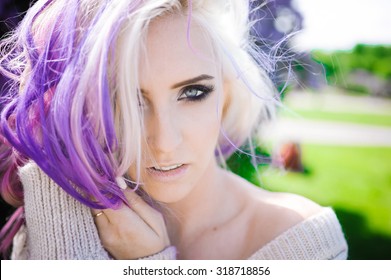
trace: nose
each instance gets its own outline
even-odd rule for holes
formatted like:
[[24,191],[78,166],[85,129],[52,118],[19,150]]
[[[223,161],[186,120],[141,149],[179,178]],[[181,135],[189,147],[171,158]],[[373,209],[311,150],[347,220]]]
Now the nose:
[[150,149],[154,152],[156,156],[168,155],[176,151],[178,147],[182,142],[182,132],[179,118],[176,117],[174,111],[169,109],[160,110],[150,114],[148,118],[147,125],[147,141]]

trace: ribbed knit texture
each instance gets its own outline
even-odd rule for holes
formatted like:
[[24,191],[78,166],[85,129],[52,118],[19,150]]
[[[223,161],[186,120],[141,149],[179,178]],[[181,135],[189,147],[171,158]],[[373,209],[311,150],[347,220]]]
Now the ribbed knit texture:
[[[65,192],[34,163],[29,163],[19,169],[19,174],[24,190],[25,213],[26,225],[22,227],[14,239],[14,246],[12,255],[12,259],[59,259],[63,260],[68,259],[96,259],[107,260],[111,258],[102,245],[89,208],[77,201]],[[176,255],[175,247],[169,247],[164,250],[152,256],[145,257],[144,259],[175,259]]]
[[[21,180],[24,189],[25,211],[26,223],[15,236],[13,246],[12,259],[110,259],[109,255],[102,246],[100,239],[89,208],[82,204],[66,193],[34,163],[29,163],[19,170]],[[249,259],[341,259],[347,259],[347,245],[341,227],[335,214],[331,208],[325,208],[319,214],[315,215],[293,227],[270,242],[253,254]],[[167,260],[176,258],[176,248],[172,246],[156,254],[141,259]]]
[[24,189],[25,215],[27,231],[27,246],[28,250],[27,254],[29,259],[109,259],[109,256],[102,246],[89,208],[82,204],[66,193],[35,164],[29,163],[23,167],[19,171],[20,178]]
[[340,225],[334,211],[330,208],[324,208],[324,210],[291,228],[264,246],[252,255],[249,259],[276,260],[316,260],[347,259],[347,244]]

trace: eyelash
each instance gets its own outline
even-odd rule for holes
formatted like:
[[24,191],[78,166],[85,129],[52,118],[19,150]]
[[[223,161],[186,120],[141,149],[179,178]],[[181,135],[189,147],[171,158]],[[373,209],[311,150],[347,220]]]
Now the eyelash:
[[[204,85],[199,84],[195,85],[191,85],[187,86],[181,90],[180,94],[177,100],[179,100],[177,101],[183,100],[191,102],[197,102],[202,100],[209,96],[210,93],[214,91],[214,86],[212,85]],[[197,92],[199,91],[202,93],[195,93],[198,95],[194,96],[186,96],[186,92],[188,92],[192,90],[196,90]]]

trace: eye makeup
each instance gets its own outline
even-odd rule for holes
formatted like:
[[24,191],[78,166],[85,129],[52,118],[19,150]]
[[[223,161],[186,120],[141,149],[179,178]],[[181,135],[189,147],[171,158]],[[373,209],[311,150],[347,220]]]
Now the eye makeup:
[[208,85],[196,84],[194,85],[190,85],[183,88],[181,90],[179,94],[178,101],[182,101],[181,100],[193,102],[197,101],[201,101],[209,96],[212,91],[213,93],[214,87],[213,85]]

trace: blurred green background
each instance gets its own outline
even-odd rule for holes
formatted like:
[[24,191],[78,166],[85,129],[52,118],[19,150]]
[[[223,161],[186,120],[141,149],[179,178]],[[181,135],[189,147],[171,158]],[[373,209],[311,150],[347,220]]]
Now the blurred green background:
[[[329,87],[317,96],[311,96],[315,93],[292,92],[287,94],[285,103],[294,113],[281,110],[274,127],[288,121],[289,126],[280,126],[277,130],[296,130],[296,133],[275,134],[264,140],[258,149],[258,155],[269,155],[274,164],[263,164],[254,169],[248,156],[235,154],[229,160],[230,167],[237,173],[256,184],[268,190],[297,193],[313,200],[324,206],[332,206],[336,212],[345,233],[349,246],[349,259],[391,259],[391,109],[391,100],[382,100],[382,106],[374,106],[374,113],[369,112],[369,101],[376,101],[363,96],[361,91],[356,97],[354,92]],[[330,95],[335,103],[341,98],[342,108],[346,107],[345,112],[341,108],[335,111],[326,107],[316,110],[319,105],[319,100]],[[353,100],[361,101],[364,97],[366,102],[362,103],[362,112],[357,108],[353,111],[348,109]],[[308,104],[295,107],[295,102],[291,102],[289,94],[295,95],[295,100],[310,99]],[[354,137],[349,137],[349,127],[353,127]],[[346,94],[350,103],[345,103]]]
[[313,50],[308,53],[311,60],[321,66],[322,71],[316,73],[316,83],[311,82],[314,73],[308,74],[308,62],[301,61],[293,66],[296,80],[287,87],[282,95],[283,106],[279,110],[276,122],[265,128],[259,140],[258,154],[269,155],[272,164],[259,165],[257,169],[252,168],[249,157],[235,153],[228,162],[232,170],[255,184],[272,191],[297,193],[313,200],[324,206],[332,206],[336,212],[346,236],[349,247],[349,259],[391,259],[391,45],[379,45],[357,44],[353,48],[345,50]]
[[[338,44],[334,47],[327,44],[323,50],[319,42],[310,42],[306,45],[318,46],[292,52],[296,60],[289,66],[283,65],[280,70],[282,78],[275,81],[281,93],[283,107],[279,108],[276,122],[264,127],[257,139],[258,143],[257,154],[268,157],[271,163],[260,164],[254,168],[249,157],[243,154],[236,153],[229,160],[229,165],[232,170],[255,184],[272,191],[297,193],[315,201],[324,206],[332,206],[341,222],[349,247],[349,259],[391,259],[391,38],[389,34],[386,44],[356,40],[350,47],[338,47],[344,44]],[[361,38],[365,38],[367,29],[373,34],[384,35],[378,26],[372,26],[369,18],[365,23],[369,28],[363,28],[350,17],[354,13],[360,14],[360,8],[342,4],[329,8],[334,12],[333,16],[325,11],[318,21],[323,21],[324,29],[316,31],[318,38],[322,38],[320,33],[332,28],[332,21],[341,22],[338,30],[330,31],[329,43],[337,38],[350,37],[354,34]],[[291,9],[295,10],[295,19],[290,18],[291,26],[301,26],[306,17],[317,17],[300,12],[312,6],[319,6],[312,13],[319,13],[319,9],[328,9],[324,0],[312,4],[305,0],[295,1],[286,1],[280,0],[275,11],[276,21],[283,12],[278,12],[279,5],[291,2]],[[388,17],[381,9],[388,9],[379,5],[375,14],[385,22]],[[295,43],[289,42],[285,50],[290,52]],[[361,9],[371,13],[372,4]],[[352,34],[345,32],[350,25]],[[289,83],[285,83],[287,77],[292,77]],[[293,71],[287,74],[289,68]]]

